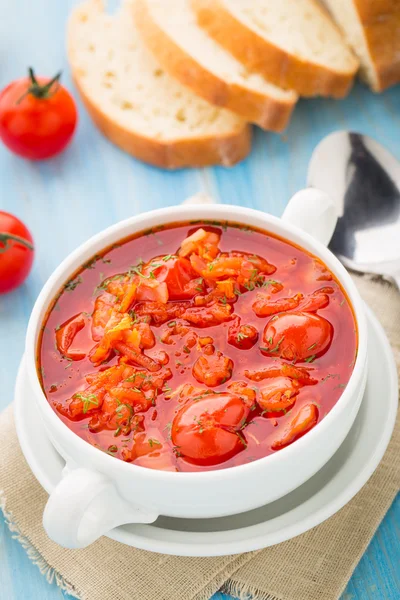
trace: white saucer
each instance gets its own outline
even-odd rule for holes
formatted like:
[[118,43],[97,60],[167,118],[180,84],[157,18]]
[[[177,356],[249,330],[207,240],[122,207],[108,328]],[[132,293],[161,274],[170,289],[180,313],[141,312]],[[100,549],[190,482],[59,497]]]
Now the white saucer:
[[[263,507],[239,515],[213,519],[181,519],[161,517],[151,525],[127,525],[119,527],[110,532],[109,537],[130,546],[160,553],[189,556],[215,556],[247,552],[276,544],[294,537],[323,522],[346,504],[364,485],[378,465],[388,445],[394,426],[398,402],[398,388],[396,368],[391,348],[384,332],[374,315],[368,309],[369,341],[369,370],[366,390],[358,416],[347,438],[332,459],[312,478],[298,489],[279,500]],[[60,480],[64,462],[48,439],[28,387],[22,361],[17,380],[15,394],[15,416],[17,432],[23,453],[34,474],[49,494]],[[238,481],[238,493],[240,493],[240,481]]]

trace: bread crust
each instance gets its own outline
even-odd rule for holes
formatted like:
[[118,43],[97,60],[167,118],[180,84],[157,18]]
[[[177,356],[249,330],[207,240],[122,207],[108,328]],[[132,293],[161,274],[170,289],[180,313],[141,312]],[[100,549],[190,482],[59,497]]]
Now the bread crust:
[[280,132],[286,128],[297,100],[297,95],[293,93],[293,98],[278,99],[266,94],[248,88],[238,83],[228,82],[203,66],[179,46],[168,33],[164,31],[152,17],[146,0],[138,0],[134,7],[134,17],[139,31],[145,43],[149,49],[168,73],[201,97],[213,104],[231,110],[246,120],[258,125],[263,129]]
[[204,136],[196,138],[179,139],[167,141],[157,140],[132,131],[127,130],[102,111],[85,92],[81,84],[77,73],[73,73],[73,80],[81,96],[83,102],[93,121],[104,135],[112,142],[127,153],[144,162],[165,169],[177,169],[187,167],[203,167],[215,165],[232,166],[245,158],[251,150],[251,128],[245,123],[242,128],[225,135],[215,136]]
[[[328,96],[339,98],[346,96],[350,90],[358,67],[358,61],[354,56],[354,65],[347,71],[340,72],[302,59],[285,51],[262,37],[235,17],[224,5],[223,0],[191,0],[191,4],[197,16],[198,23],[219,43],[251,71],[258,72],[277,85],[286,89],[292,89],[301,95],[310,97],[315,95]],[[316,10],[323,10],[316,2]]]
[[75,29],[82,20],[87,20],[91,16],[104,11],[104,6],[102,0],[90,0],[78,7],[71,13],[68,25],[67,46],[68,61],[71,67],[73,80],[87,110],[93,121],[104,135],[112,142],[126,152],[138,159],[154,166],[167,169],[177,169],[187,167],[202,167],[216,165],[231,166],[245,158],[251,150],[251,127],[245,122],[237,121],[237,126],[227,133],[189,137],[180,137],[169,140],[161,140],[126,128],[104,111],[86,89],[84,78],[85,74],[79,67],[76,59],[73,41]]
[[380,92],[397,83],[400,82],[400,3],[396,0],[353,0],[356,9],[358,13],[371,60],[373,62],[377,80],[377,84],[373,86],[374,91]]

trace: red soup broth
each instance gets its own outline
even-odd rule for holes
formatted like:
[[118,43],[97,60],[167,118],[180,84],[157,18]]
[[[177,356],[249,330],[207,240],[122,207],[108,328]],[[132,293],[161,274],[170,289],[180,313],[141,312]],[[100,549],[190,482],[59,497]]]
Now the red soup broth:
[[205,471],[241,465],[269,455],[292,443],[321,421],[337,402],[352,373],[357,351],[357,329],[350,302],[336,278],[320,260],[293,244],[268,233],[232,223],[192,222],[156,228],[119,242],[88,262],[64,285],[47,314],[38,348],[38,368],[44,393],[57,415],[78,436],[110,455],[144,467],[176,471]]

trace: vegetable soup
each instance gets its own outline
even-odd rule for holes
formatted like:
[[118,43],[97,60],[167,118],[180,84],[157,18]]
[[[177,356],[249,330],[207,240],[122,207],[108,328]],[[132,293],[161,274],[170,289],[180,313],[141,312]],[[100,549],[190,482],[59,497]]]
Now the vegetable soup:
[[279,451],[312,429],[336,404],[352,373],[357,351],[357,328],[349,300],[335,277],[318,258],[289,242],[265,232],[233,223],[198,221],[160,227],[119,242],[85,264],[60,291],[46,317],[38,347],[38,366],[43,390],[51,406],[68,427],[85,440],[113,457],[145,467],[173,471],[204,471],[244,464]]

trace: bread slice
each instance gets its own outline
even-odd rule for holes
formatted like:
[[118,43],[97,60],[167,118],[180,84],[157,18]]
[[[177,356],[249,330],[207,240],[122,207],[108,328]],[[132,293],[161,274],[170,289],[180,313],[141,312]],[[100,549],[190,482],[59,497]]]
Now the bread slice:
[[229,111],[217,108],[196,96],[168,75],[164,71],[145,47],[134,25],[132,0],[124,0],[118,13],[112,15],[106,14],[101,0],[87,0],[72,12],[68,28],[68,54],[74,79],[89,113],[102,132],[114,143],[137,158],[153,165],[170,169],[191,166],[204,166],[216,164],[231,165],[244,158],[250,151],[251,128],[241,119]]
[[358,61],[345,44],[340,32],[323,7],[315,0],[191,0],[191,4],[196,13],[198,22],[209,34],[252,72],[258,72],[277,85],[287,89],[292,89],[304,96],[313,96],[317,95],[339,97],[345,96],[349,90],[358,67]]
[[189,0],[139,0],[136,5],[135,17],[138,29],[148,47],[165,70],[197,94],[213,104],[230,109],[245,119],[256,124],[265,129],[275,131],[281,131],[286,127],[297,100],[297,95],[292,91],[287,91],[270,83],[260,75],[249,73],[244,66],[212,39],[197,24],[195,15],[189,5]]
[[400,0],[323,0],[343,33],[346,40],[360,60],[360,75],[375,91],[379,92],[400,81]]

